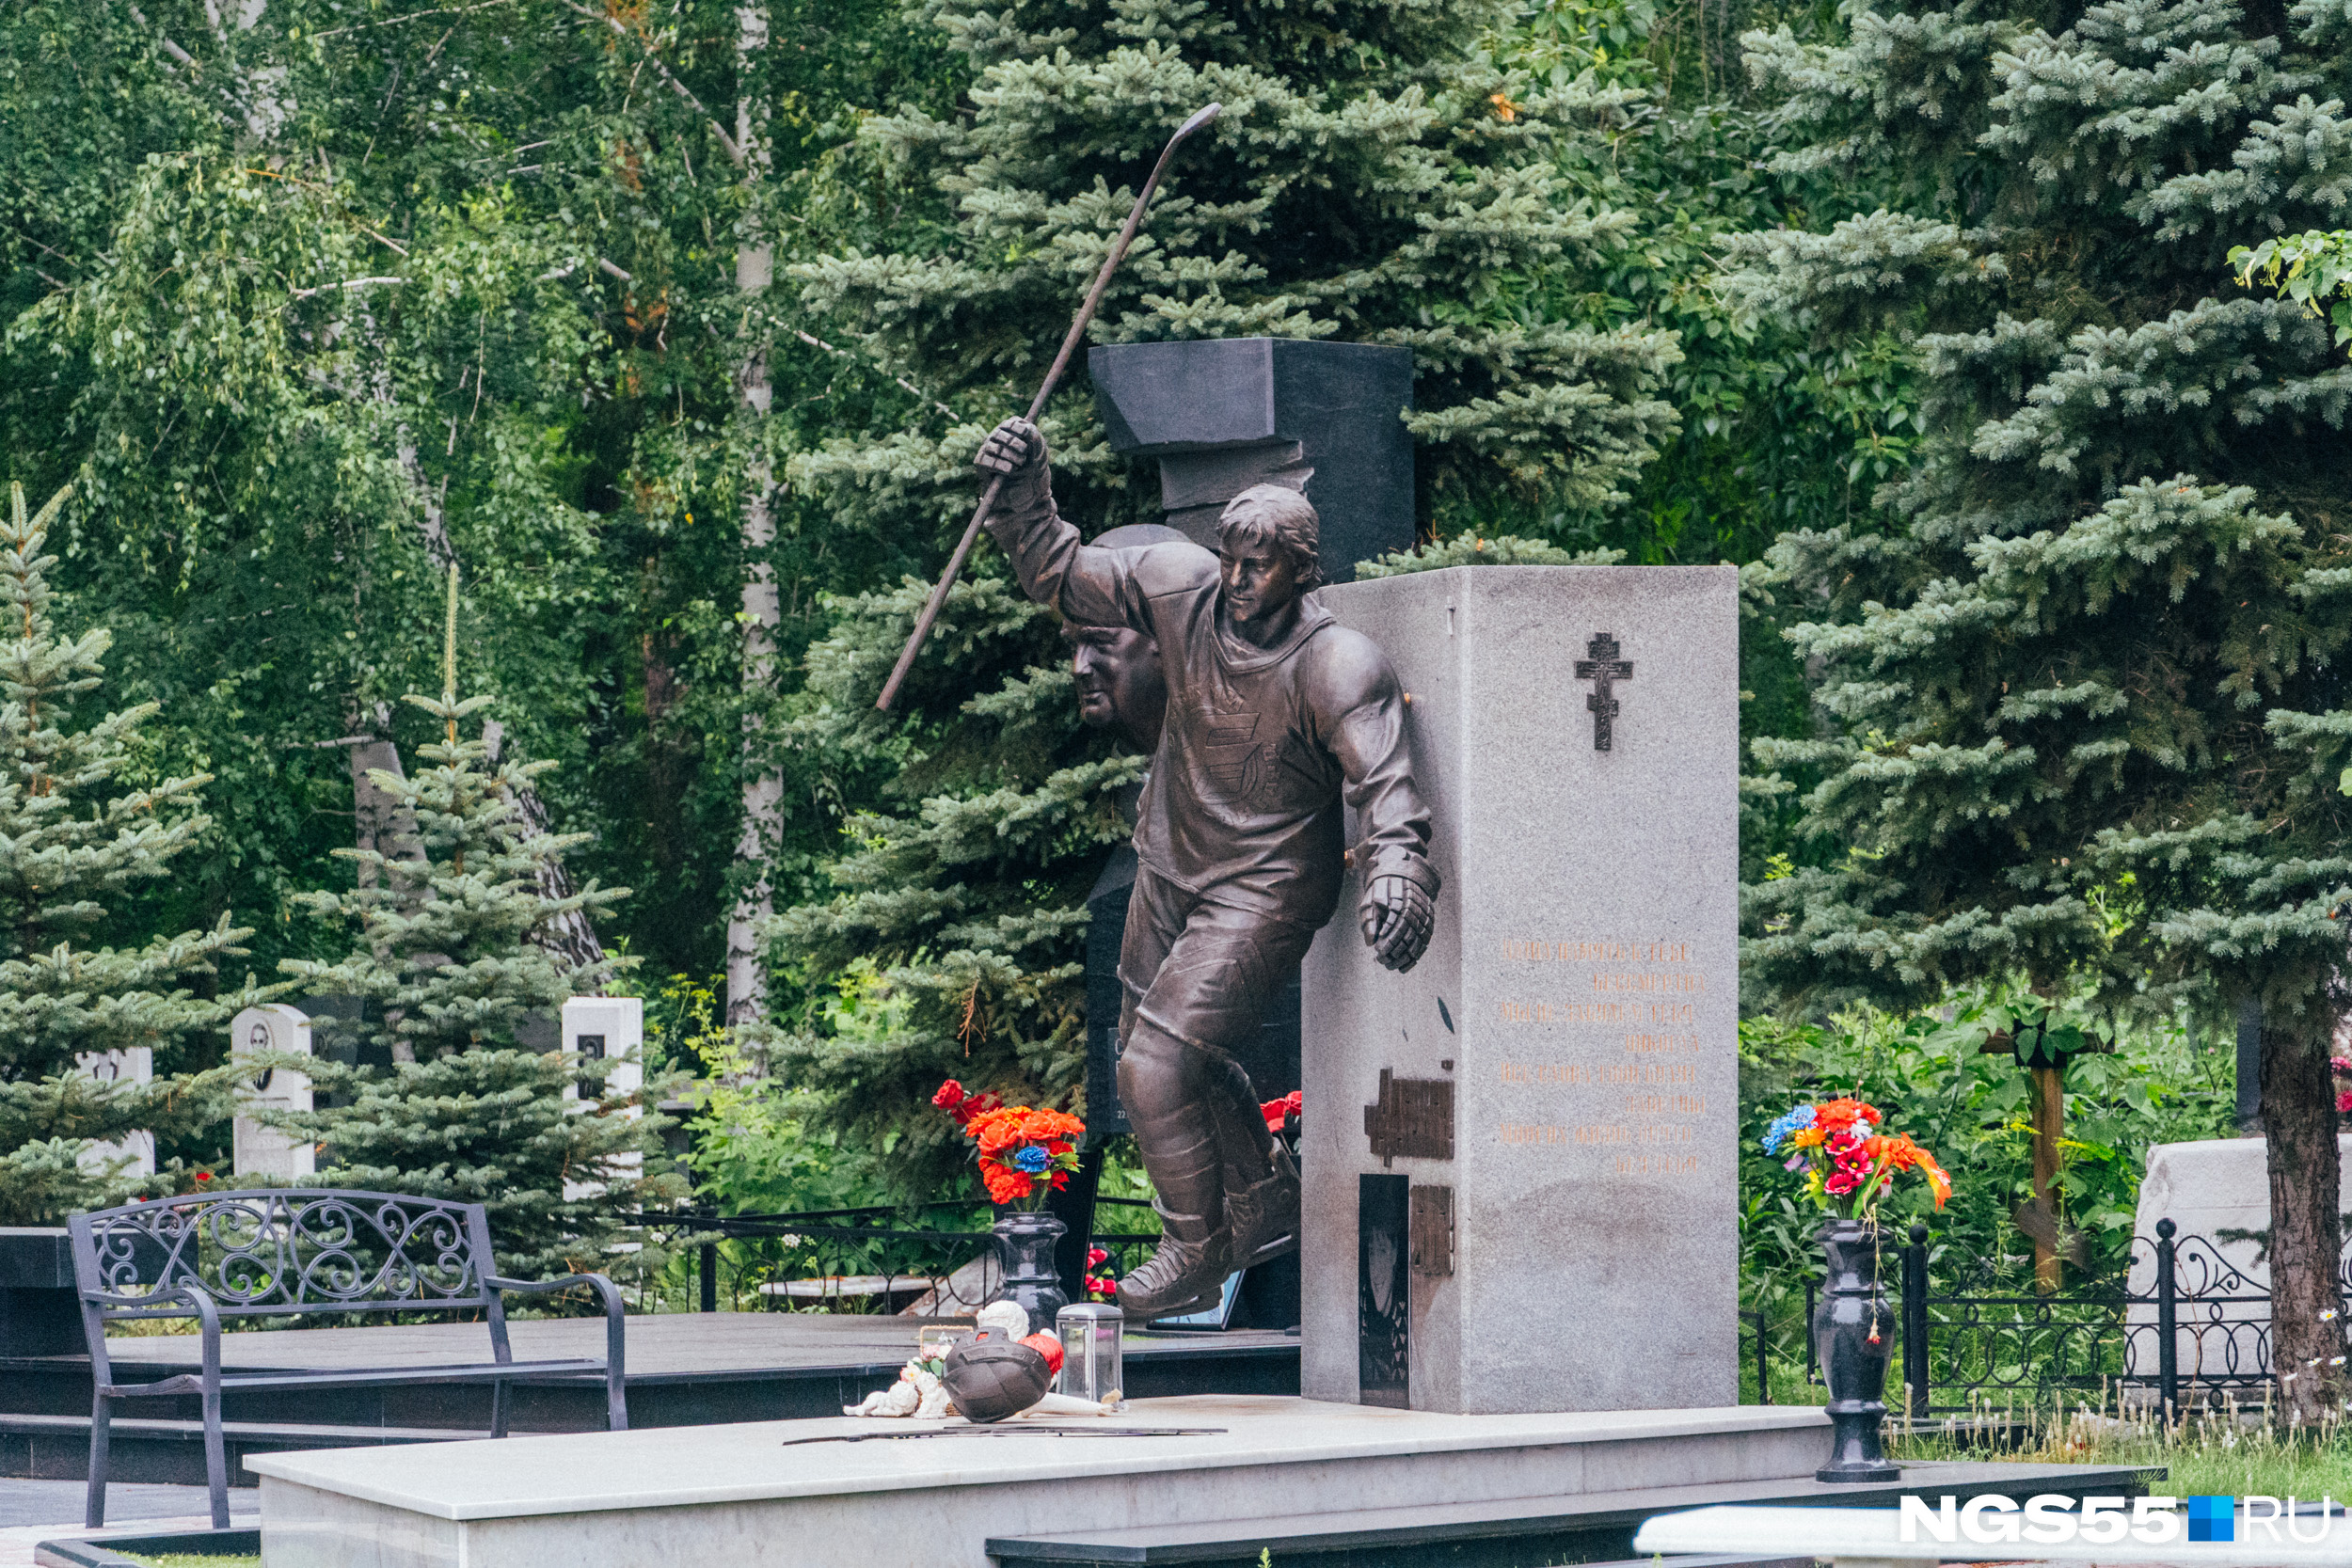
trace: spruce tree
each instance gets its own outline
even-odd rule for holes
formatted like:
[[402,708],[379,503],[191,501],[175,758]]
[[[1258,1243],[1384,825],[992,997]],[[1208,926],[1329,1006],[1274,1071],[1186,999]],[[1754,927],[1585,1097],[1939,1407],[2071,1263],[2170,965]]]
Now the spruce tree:
[[842,811],[846,852],[821,866],[823,895],[782,911],[770,927],[771,961],[805,999],[753,1036],[793,1087],[818,1091],[827,1125],[863,1147],[889,1149],[880,1173],[895,1196],[926,1200],[972,1183],[968,1145],[930,1099],[946,1077],[1017,1102],[1078,1108],[1085,1050],[1084,900],[1110,847],[1130,834],[1119,794],[1140,777],[1146,758],[1078,723],[1068,651],[1050,614],[1000,577],[961,582],[950,595],[931,640],[969,696],[959,704],[934,689],[925,705],[936,716],[901,730],[876,724],[871,705],[929,590],[919,583],[835,603],[836,628],[808,654],[806,686],[786,732],[787,773],[813,805]]
[[[397,1057],[389,1070],[321,1060],[309,1068],[322,1095],[343,1102],[283,1120],[326,1147],[319,1183],[485,1204],[501,1271],[517,1277],[611,1270],[612,1249],[641,1206],[683,1196],[683,1183],[661,1164],[663,1118],[644,1109],[660,1095],[602,1092],[614,1063],[524,1047],[518,1037],[528,1016],[555,1017],[568,997],[599,992],[612,979],[616,959],[576,962],[531,938],[558,919],[605,911],[628,892],[589,884],[562,898],[543,893],[542,868],[587,836],[540,832],[517,800],[550,763],[492,758],[483,737],[460,738],[459,724],[491,705],[488,696],[458,697],[454,668],[456,572],[453,571],[443,694],[405,699],[443,725],[443,739],[418,749],[413,777],[377,769],[373,781],[414,824],[419,860],[349,848],[358,875],[354,889],[307,895],[307,905],[353,942],[338,962],[285,959],[280,968],[318,991],[363,997],[380,1022],[357,1025],[319,1021],[323,1030],[357,1029]],[[631,1255],[635,1267],[660,1261],[642,1249]]]
[[[1224,115],[1184,149],[1099,312],[1091,341],[1105,343],[1264,335],[1401,344],[1414,351],[1418,478],[1426,497],[1463,506],[1512,492],[1581,509],[1614,499],[1677,422],[1656,389],[1680,352],[1671,333],[1552,317],[1560,274],[1598,269],[1634,221],[1571,190],[1554,154],[1565,139],[1603,147],[1640,90],[1537,80],[1482,47],[1509,13],[1491,0],[1337,0],[1307,9],[1249,0],[1055,0],[977,10],[962,0],[926,0],[920,20],[946,34],[972,69],[968,114],[946,121],[911,107],[866,123],[862,148],[935,196],[902,220],[899,250],[836,254],[793,269],[804,306],[954,410],[950,419],[834,440],[792,467],[834,507],[936,561],[970,505],[969,458],[995,420],[1025,406],[1161,144],[1188,113],[1216,99]],[[1157,517],[1104,443],[1080,361],[1043,415],[1064,510],[1092,525]]]
[[206,774],[171,778],[131,788],[151,702],[83,721],[82,711],[101,687],[109,631],[65,632],[54,619],[47,537],[70,493],[63,489],[31,515],[21,484],[10,484],[8,515],[0,519],[0,1224],[55,1224],[66,1212],[173,1186],[176,1175],[147,1182],[126,1172],[127,1162],[92,1148],[136,1131],[186,1135],[224,1117],[229,1108],[227,1071],[170,1074],[147,1085],[101,1085],[78,1062],[86,1054],[146,1047],[167,1061],[189,1037],[221,1028],[239,1008],[272,993],[252,987],[205,998],[192,993],[251,933],[230,924],[142,941],[121,927],[120,907],[196,845],[213,826],[199,805]]
[[1751,67],[1806,140],[1783,167],[1859,160],[1905,190],[1902,207],[1742,240],[1733,287],[1753,309],[1788,314],[1827,340],[1887,325],[1911,336],[1918,360],[1924,432],[1911,472],[1881,488],[1876,519],[1788,534],[1769,558],[1805,622],[1788,635],[1816,669],[1823,739],[1757,744],[1766,765],[1812,781],[1802,801],[1812,863],[1749,890],[1750,974],[1787,1003],[1856,996],[1916,1007],[1974,978],[2007,977],[2118,1009],[2197,1007],[2217,1022],[2244,996],[2260,998],[2272,1220],[2273,1353],[2287,1407],[2307,1419],[2344,1397],[2338,1291],[2340,1176],[2327,1059],[2352,999],[2345,973],[2352,807],[2336,786],[2352,747],[2340,665],[2352,633],[2351,492],[2343,421],[2352,382],[2324,326],[2291,301],[2249,296],[2228,281],[2225,254],[2237,242],[2340,216],[2351,195],[2343,99],[2352,69],[2339,10],[2304,0],[2288,14],[2216,0],[2137,0],[1992,8],[1849,7],[1846,42],[1808,49],[1785,35],[1749,37]]

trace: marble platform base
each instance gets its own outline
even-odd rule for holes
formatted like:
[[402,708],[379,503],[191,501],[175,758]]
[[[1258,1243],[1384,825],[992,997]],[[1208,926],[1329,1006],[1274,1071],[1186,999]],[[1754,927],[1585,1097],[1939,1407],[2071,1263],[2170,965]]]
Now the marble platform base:
[[1261,1517],[1347,1508],[1478,1501],[1809,1475],[1825,1448],[1827,1418],[1816,1408],[1761,1407],[1583,1414],[1466,1416],[1263,1397],[1201,1396],[1138,1402],[1104,1425],[1221,1427],[1216,1434],[1161,1437],[991,1436],[786,1445],[788,1439],[878,1431],[884,1422],[846,1418],[577,1434],[250,1457],[246,1467],[262,1476],[262,1568],[529,1568],[562,1562],[628,1562],[636,1568],[774,1564],[803,1568],[989,1568],[986,1540],[1051,1530]]

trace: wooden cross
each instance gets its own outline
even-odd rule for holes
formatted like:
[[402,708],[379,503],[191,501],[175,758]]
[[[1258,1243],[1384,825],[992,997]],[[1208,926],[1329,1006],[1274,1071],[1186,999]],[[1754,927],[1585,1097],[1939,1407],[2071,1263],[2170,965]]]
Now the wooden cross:
[[1594,744],[1596,751],[1606,752],[1612,750],[1613,721],[1619,711],[1619,703],[1613,693],[1613,682],[1633,677],[1633,662],[1620,658],[1620,646],[1612,633],[1603,632],[1589,640],[1586,658],[1574,661],[1575,679],[1595,681],[1595,690],[1587,698],[1586,706],[1594,716]]

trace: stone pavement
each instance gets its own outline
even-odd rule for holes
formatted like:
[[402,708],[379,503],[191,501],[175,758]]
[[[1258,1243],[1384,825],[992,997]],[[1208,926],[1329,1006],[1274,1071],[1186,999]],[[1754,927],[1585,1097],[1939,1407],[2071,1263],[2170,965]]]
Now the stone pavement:
[[[41,1541],[87,1534],[81,1525],[87,1488],[81,1481],[0,1480],[0,1568],[33,1568],[35,1546]],[[152,1524],[160,1528],[205,1528],[211,1524],[205,1489],[198,1486],[119,1482],[108,1489],[108,1528]],[[230,1498],[232,1521],[241,1525],[259,1518],[258,1490],[231,1489]]]

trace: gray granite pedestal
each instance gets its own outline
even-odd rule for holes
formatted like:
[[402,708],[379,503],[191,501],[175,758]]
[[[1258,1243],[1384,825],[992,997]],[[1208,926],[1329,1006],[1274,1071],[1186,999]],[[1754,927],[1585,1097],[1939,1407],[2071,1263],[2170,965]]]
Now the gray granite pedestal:
[[1651,1410],[1730,1405],[1737,1400],[1737,605],[1734,569],[1480,566],[1336,585],[1322,592],[1327,609],[1383,645],[1405,683],[1415,773],[1436,817],[1435,860],[1445,879],[1432,947],[1407,975],[1380,969],[1357,932],[1353,876],[1339,916],[1318,937],[1303,969],[1303,1394],[1311,1399],[1464,1413]]

